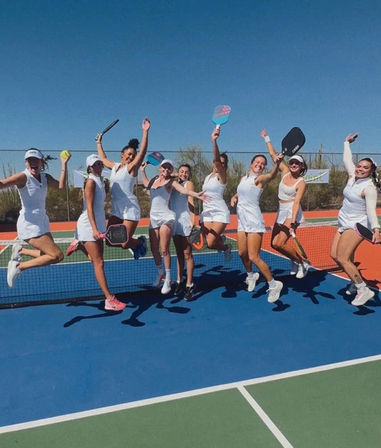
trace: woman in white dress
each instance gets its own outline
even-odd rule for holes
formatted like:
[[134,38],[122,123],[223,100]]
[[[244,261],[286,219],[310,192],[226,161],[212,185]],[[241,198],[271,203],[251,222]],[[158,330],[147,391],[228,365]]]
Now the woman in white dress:
[[[170,196],[173,189],[185,195],[195,197],[202,200],[209,199],[202,193],[197,193],[187,189],[182,186],[176,181],[176,177],[172,176],[173,172],[173,162],[168,159],[164,159],[159,166],[159,175],[149,180],[145,172],[146,162],[141,166],[143,184],[150,192],[150,223],[149,232],[151,249],[157,269],[157,277],[153,284],[154,287],[159,287],[163,279],[164,283],[161,289],[161,294],[168,294],[171,290],[171,259],[169,247],[174,223],[176,215],[174,211],[170,210],[169,205]],[[164,260],[165,272],[162,267],[162,256]]]
[[232,257],[230,244],[225,244],[224,239],[221,237],[228,223],[230,223],[230,213],[223,197],[224,192],[226,188],[227,176],[228,156],[224,153],[220,153],[217,141],[220,134],[220,128],[215,128],[212,133],[213,165],[212,173],[205,178],[202,188],[203,192],[211,199],[203,204],[203,210],[200,216],[200,220],[201,228],[205,236],[208,248],[217,250],[224,253],[225,257],[225,261],[230,261]]
[[85,183],[84,192],[83,211],[78,220],[75,234],[75,238],[78,242],[78,248],[82,250],[89,258],[93,265],[94,273],[97,281],[105,297],[105,302],[104,309],[114,311],[120,311],[124,309],[126,305],[118,300],[110,291],[107,282],[104,269],[102,233],[106,233],[106,223],[104,205],[106,194],[105,184],[102,175],[102,171],[104,166],[102,161],[97,154],[92,154],[86,158],[87,171],[89,175]]
[[[9,287],[13,287],[16,279],[24,270],[60,262],[63,258],[62,250],[55,244],[50,231],[50,225],[46,210],[46,202],[47,188],[65,189],[66,183],[67,162],[70,158],[70,154],[66,157],[61,156],[61,169],[60,176],[58,181],[49,174],[44,172],[47,165],[43,154],[36,148],[27,149],[24,157],[26,166],[25,170],[0,181],[0,189],[16,186],[20,197],[22,206],[17,223],[17,236],[35,249],[22,248],[21,244],[17,243],[13,246],[11,258],[8,264],[7,281]],[[22,254],[33,258],[27,261],[21,261]]]
[[[193,197],[181,194],[177,190],[173,190],[171,194],[170,203],[170,209],[175,212],[175,220],[172,235],[174,244],[176,249],[177,259],[177,285],[175,291],[175,296],[184,293],[184,299],[188,301],[192,300],[194,289],[193,281],[194,261],[192,250],[192,245],[189,240],[189,237],[195,222],[194,205]],[[189,191],[194,191],[194,183],[190,180],[191,172],[191,167],[187,164],[181,164],[178,170],[178,183]],[[186,264],[186,279],[183,280],[184,264]]]
[[268,283],[269,289],[268,301],[272,303],[278,300],[283,286],[282,282],[275,280],[268,266],[260,257],[260,253],[263,235],[266,230],[262,214],[259,205],[259,200],[264,188],[277,174],[279,166],[283,159],[282,155],[277,156],[273,169],[268,173],[263,173],[268,161],[264,155],[257,155],[253,157],[248,174],[242,178],[237,188],[237,194],[231,198],[231,206],[234,207],[237,203],[237,209],[238,223],[237,234],[238,252],[240,256],[247,273],[246,283],[250,292],[254,290],[259,274],[252,271],[252,264],[255,264]]
[[356,249],[363,240],[355,229],[355,224],[359,223],[373,230],[373,243],[381,243],[378,218],[376,214],[377,192],[381,187],[377,172],[377,166],[371,158],[363,158],[355,165],[353,161],[350,145],[357,139],[358,133],[346,136],[344,144],[343,162],[349,177],[343,192],[344,200],[338,216],[338,230],[333,239],[331,249],[331,256],[339,266],[343,268],[351,280],[346,292],[348,295],[357,294],[351,303],[354,307],[363,305],[374,296],[374,292],[368,288],[356,266],[353,261]]
[[[295,232],[300,223],[304,221],[301,205],[301,201],[306,190],[306,183],[303,177],[307,171],[307,166],[302,156],[298,155],[292,155],[288,162],[288,166],[283,160],[280,165],[280,169],[282,176],[279,186],[278,194],[279,206],[277,215],[272,234],[272,247],[276,250],[290,259],[291,263],[291,268],[290,273],[300,279],[305,277],[310,266],[308,260],[303,258],[296,248],[287,244],[292,232]],[[277,155],[269,137],[266,131],[262,130],[260,135],[264,138],[269,153],[275,163]]]
[[108,221],[108,226],[123,223],[127,227],[129,239],[127,243],[121,244],[121,247],[125,249],[129,248],[133,251],[135,259],[146,255],[147,245],[145,237],[133,238],[134,233],[140,219],[140,208],[137,198],[134,193],[134,189],[140,166],[143,162],[147,152],[148,142],[148,135],[150,127],[150,122],[148,118],[145,118],[142,123],[142,136],[141,149],[137,151],[139,144],[138,139],[133,139],[121,150],[121,160],[119,163],[112,161],[107,158],[102,145],[102,134],[98,134],[96,138],[98,154],[105,166],[111,170],[110,182],[112,206],[112,210],[111,215]]

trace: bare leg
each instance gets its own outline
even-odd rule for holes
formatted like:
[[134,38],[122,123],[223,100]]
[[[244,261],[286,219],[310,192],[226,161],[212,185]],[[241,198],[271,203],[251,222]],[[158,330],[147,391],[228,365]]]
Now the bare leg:
[[28,269],[47,265],[57,263],[63,260],[64,257],[62,252],[59,247],[55,244],[51,234],[48,233],[41,236],[27,240],[30,245],[36,249],[34,250],[29,250],[29,254],[34,258],[25,262],[20,262],[19,267],[21,271]]
[[217,250],[221,251],[225,251],[228,247],[225,243],[224,245],[220,235],[224,232],[226,227],[226,223],[214,222],[206,222],[202,224],[202,229],[206,237],[207,244],[208,248]]

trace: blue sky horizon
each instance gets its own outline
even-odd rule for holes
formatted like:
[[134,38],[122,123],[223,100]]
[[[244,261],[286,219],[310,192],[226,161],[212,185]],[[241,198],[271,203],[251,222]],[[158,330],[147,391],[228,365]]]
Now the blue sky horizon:
[[94,136],[116,117],[121,122],[104,137],[105,150],[119,150],[133,137],[141,138],[141,120],[147,115],[151,121],[150,150],[176,150],[198,145],[209,150],[212,128],[211,115],[216,104],[229,104],[232,108],[230,121],[222,129],[219,146],[230,151],[256,151],[265,149],[260,134],[261,128],[266,128],[277,148],[290,127],[301,126],[306,136],[305,151],[316,151],[322,144],[325,152],[340,152],[345,136],[351,132],[360,132],[354,151],[375,153],[380,151],[378,137],[381,118],[380,84],[381,76],[381,57],[379,49],[381,38],[381,3],[377,1],[292,1],[287,0],[249,1],[160,1],[148,0],[144,2],[85,0],[53,2],[47,0],[2,2],[0,16],[3,53],[0,80],[2,88],[0,112],[1,149],[22,149],[34,146],[46,151],[61,149],[95,151]]

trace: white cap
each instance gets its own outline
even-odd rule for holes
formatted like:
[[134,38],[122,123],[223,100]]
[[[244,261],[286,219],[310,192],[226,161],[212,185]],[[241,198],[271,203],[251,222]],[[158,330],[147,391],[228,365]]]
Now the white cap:
[[290,157],[289,162],[292,160],[296,160],[300,162],[301,163],[305,164],[305,162],[303,158],[304,157],[302,157],[299,155],[294,155]]
[[86,158],[86,165],[89,167],[93,166],[97,161],[99,161],[103,163],[99,156],[96,154],[92,154]]
[[27,150],[24,157],[24,160],[34,157],[34,158],[43,159],[43,154],[39,150],[35,148],[30,148],[32,149]]
[[168,164],[172,166],[173,169],[174,165],[172,161],[173,160],[168,159],[164,159],[160,164],[160,166],[163,166],[164,164]]

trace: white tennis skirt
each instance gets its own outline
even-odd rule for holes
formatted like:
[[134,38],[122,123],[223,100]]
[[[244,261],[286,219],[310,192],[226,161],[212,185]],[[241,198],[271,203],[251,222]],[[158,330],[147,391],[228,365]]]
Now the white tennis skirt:
[[[292,214],[293,202],[288,202],[284,203],[279,203],[279,206],[277,215],[276,219],[276,223],[280,224],[284,224],[286,220],[292,218]],[[297,214],[296,221],[298,223],[304,222],[304,218],[301,207],[300,206]]]

